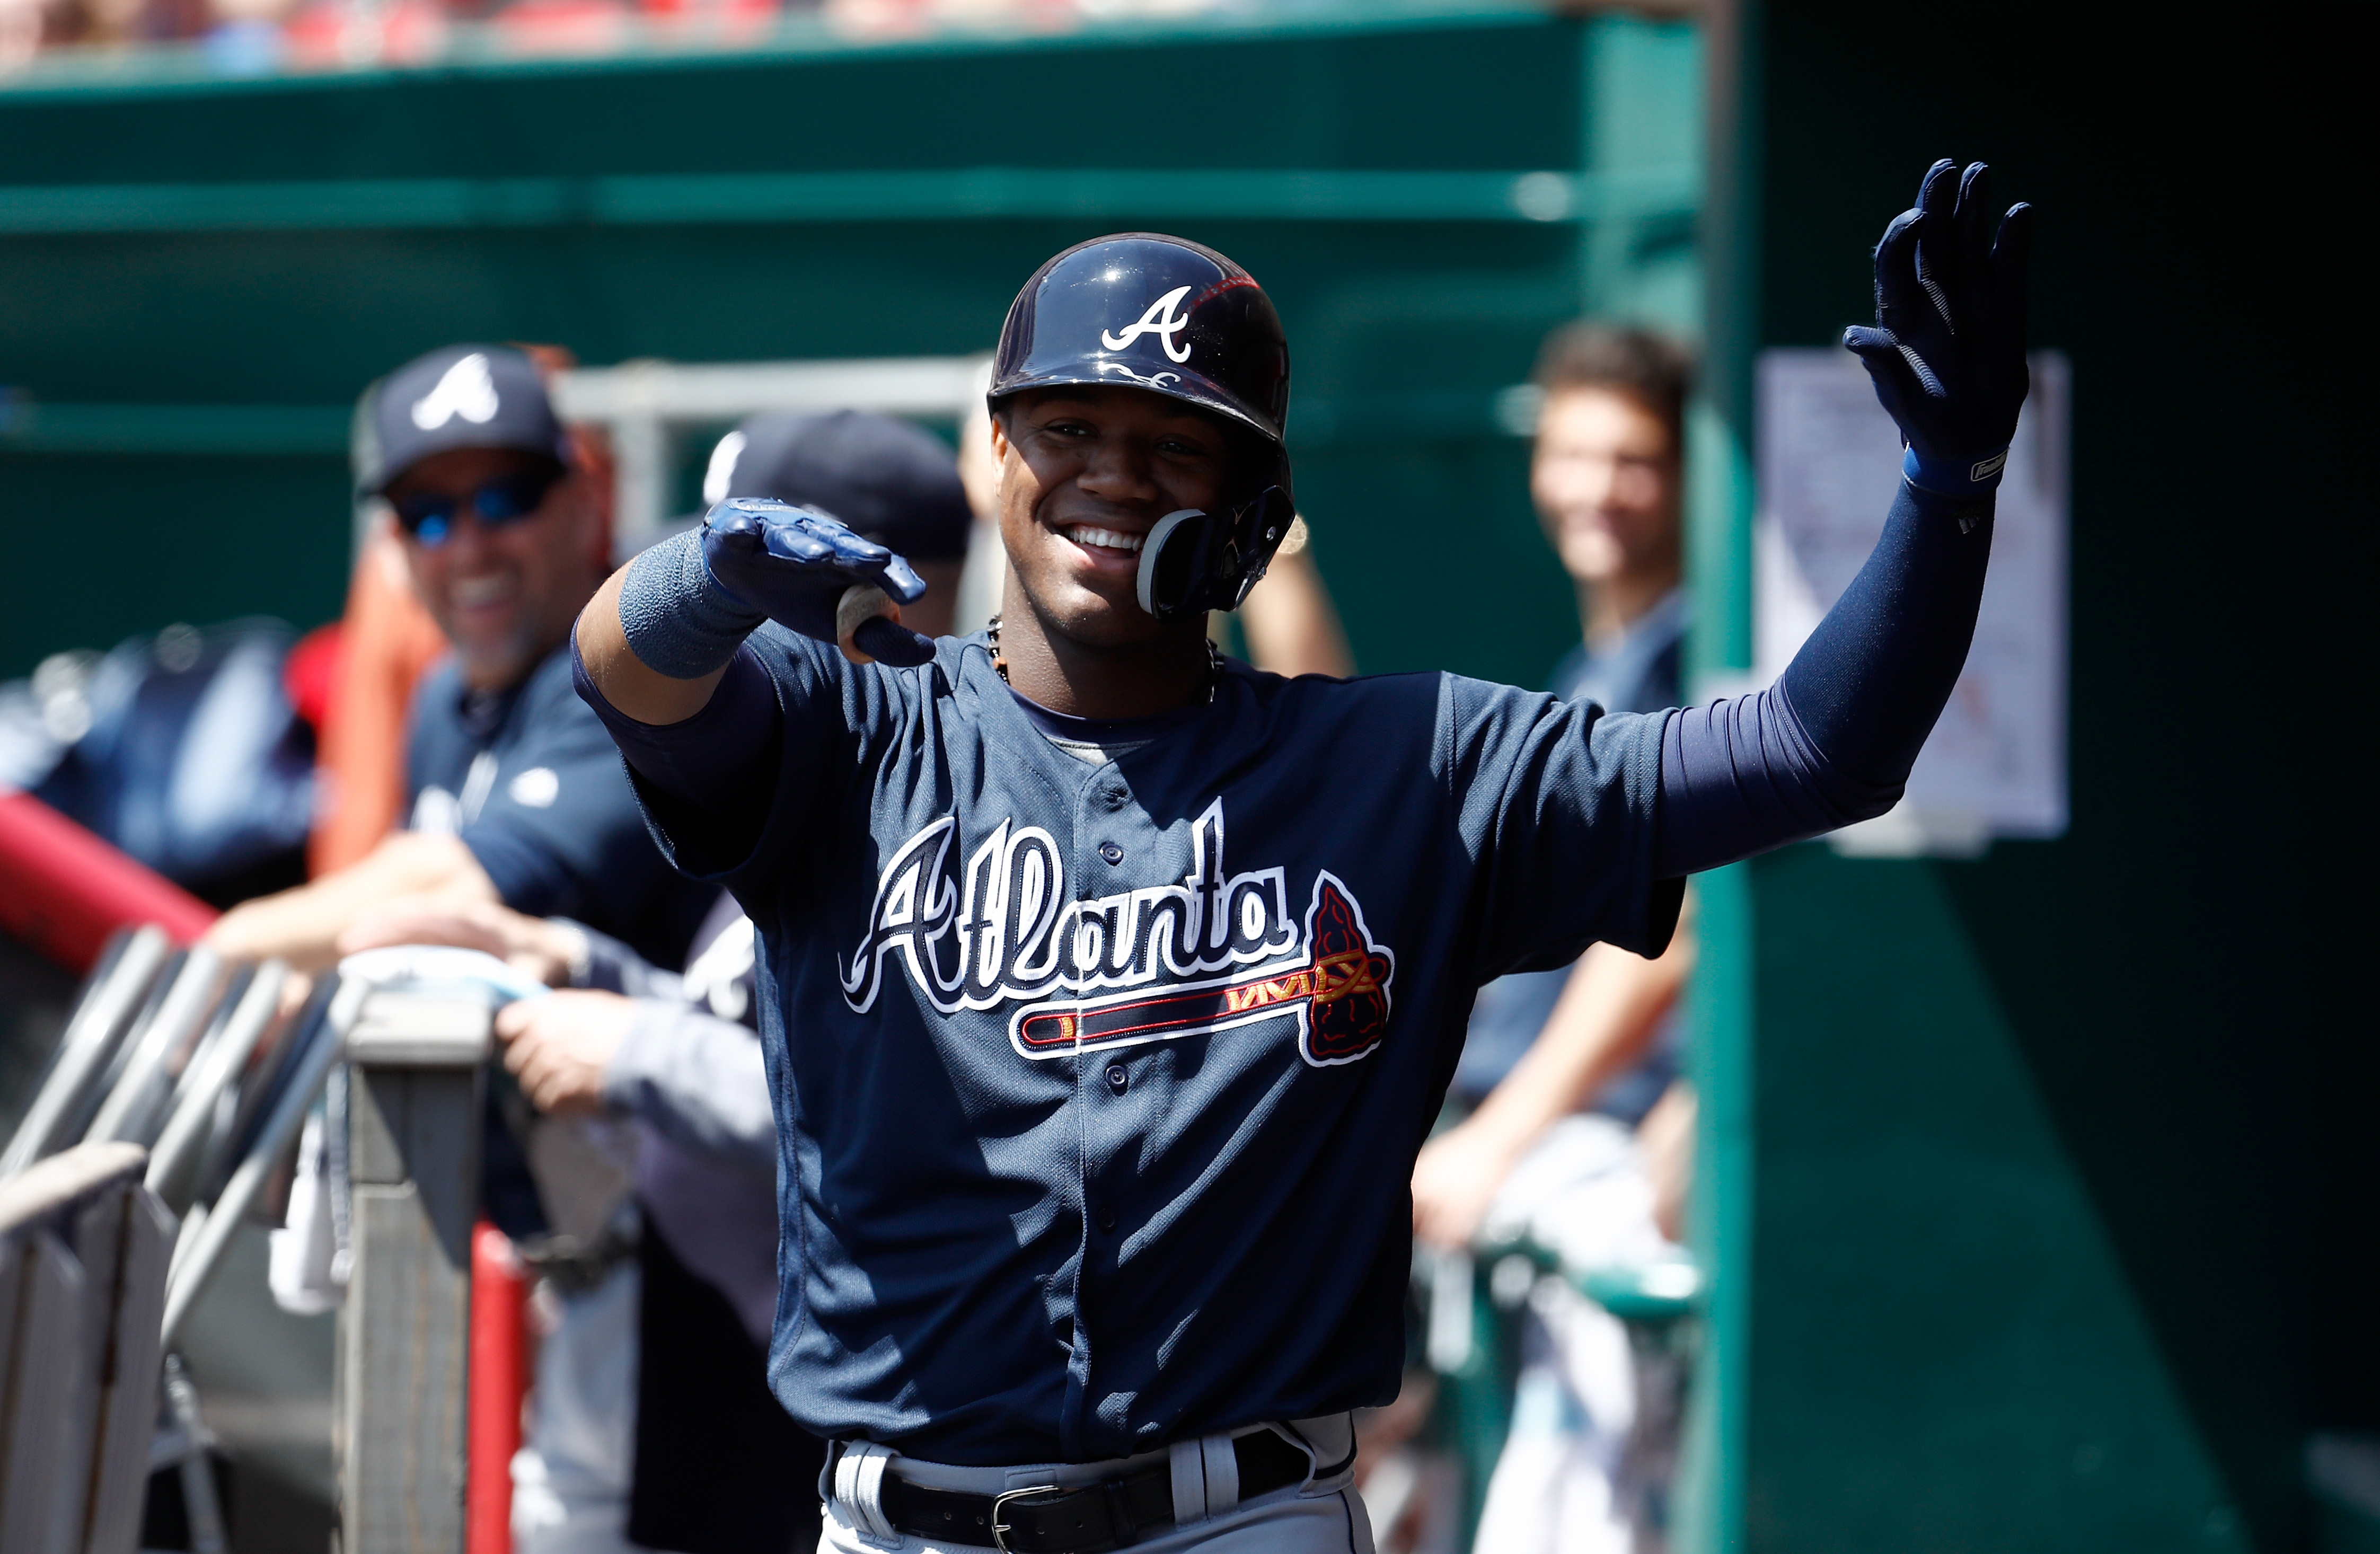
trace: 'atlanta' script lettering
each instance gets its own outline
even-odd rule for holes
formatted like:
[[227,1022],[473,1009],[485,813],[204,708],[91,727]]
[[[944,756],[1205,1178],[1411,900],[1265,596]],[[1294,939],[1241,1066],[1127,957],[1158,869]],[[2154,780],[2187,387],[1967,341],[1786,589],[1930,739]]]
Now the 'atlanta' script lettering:
[[1219,799],[1193,822],[1191,870],[1182,880],[1081,901],[1071,899],[1061,849],[1047,830],[1002,821],[953,868],[961,849],[954,818],[939,819],[912,835],[881,871],[865,937],[844,971],[846,1003],[863,1014],[881,996],[887,958],[898,957],[923,1000],[945,1014],[1019,1004],[1008,1022],[1011,1043],[1021,1055],[1035,1059],[1220,1030],[1292,1015],[1299,1024],[1301,1054],[1318,1066],[1351,1062],[1370,1053],[1385,1032],[1394,957],[1372,941],[1351,892],[1329,871],[1318,872],[1302,923],[1290,910],[1282,868],[1231,874],[1224,866],[1224,814]]

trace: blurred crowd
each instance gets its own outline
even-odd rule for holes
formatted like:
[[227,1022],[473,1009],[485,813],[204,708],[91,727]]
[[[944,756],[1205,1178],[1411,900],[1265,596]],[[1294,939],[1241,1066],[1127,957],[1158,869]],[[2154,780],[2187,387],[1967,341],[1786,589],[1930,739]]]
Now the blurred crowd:
[[502,57],[608,55],[651,48],[729,48],[757,44],[788,28],[815,27],[841,36],[895,37],[948,30],[1056,31],[1106,18],[1177,16],[1250,6],[1260,0],[0,0],[0,72],[20,67],[43,55],[82,55],[144,45],[186,45],[220,73],[234,75],[425,64],[466,53]]

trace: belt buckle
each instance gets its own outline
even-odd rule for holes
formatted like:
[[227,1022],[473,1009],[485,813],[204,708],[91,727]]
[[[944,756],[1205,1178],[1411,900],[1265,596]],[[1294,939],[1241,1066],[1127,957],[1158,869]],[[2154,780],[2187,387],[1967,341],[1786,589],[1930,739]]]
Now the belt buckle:
[[1061,1494],[1064,1492],[1059,1485],[1052,1484],[1014,1488],[1003,1491],[993,1498],[990,1517],[993,1547],[1002,1554],[1014,1554],[1005,1541],[1005,1534],[1014,1528],[1002,1521],[1002,1511],[1008,1502],[1024,1497],[1047,1494]]

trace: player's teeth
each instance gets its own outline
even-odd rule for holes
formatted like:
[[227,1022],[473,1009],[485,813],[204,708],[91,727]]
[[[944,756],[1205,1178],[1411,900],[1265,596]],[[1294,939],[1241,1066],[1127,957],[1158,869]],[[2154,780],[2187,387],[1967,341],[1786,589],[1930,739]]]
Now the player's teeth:
[[1079,526],[1068,530],[1069,538],[1078,544],[1088,546],[1093,545],[1135,552],[1143,548],[1143,537],[1094,528]]

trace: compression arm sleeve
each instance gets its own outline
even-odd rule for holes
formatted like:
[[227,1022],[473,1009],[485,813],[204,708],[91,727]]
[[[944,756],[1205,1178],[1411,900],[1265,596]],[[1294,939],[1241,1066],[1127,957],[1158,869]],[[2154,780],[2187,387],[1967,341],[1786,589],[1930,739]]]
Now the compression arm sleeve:
[[1860,573],[1775,684],[1759,692],[1672,713],[1663,731],[1654,877],[1671,878],[1715,867],[1882,814],[1899,801],[1912,764],[1956,683],[1973,635],[1990,548],[1992,504],[1917,491],[1903,481],[1877,545]]

